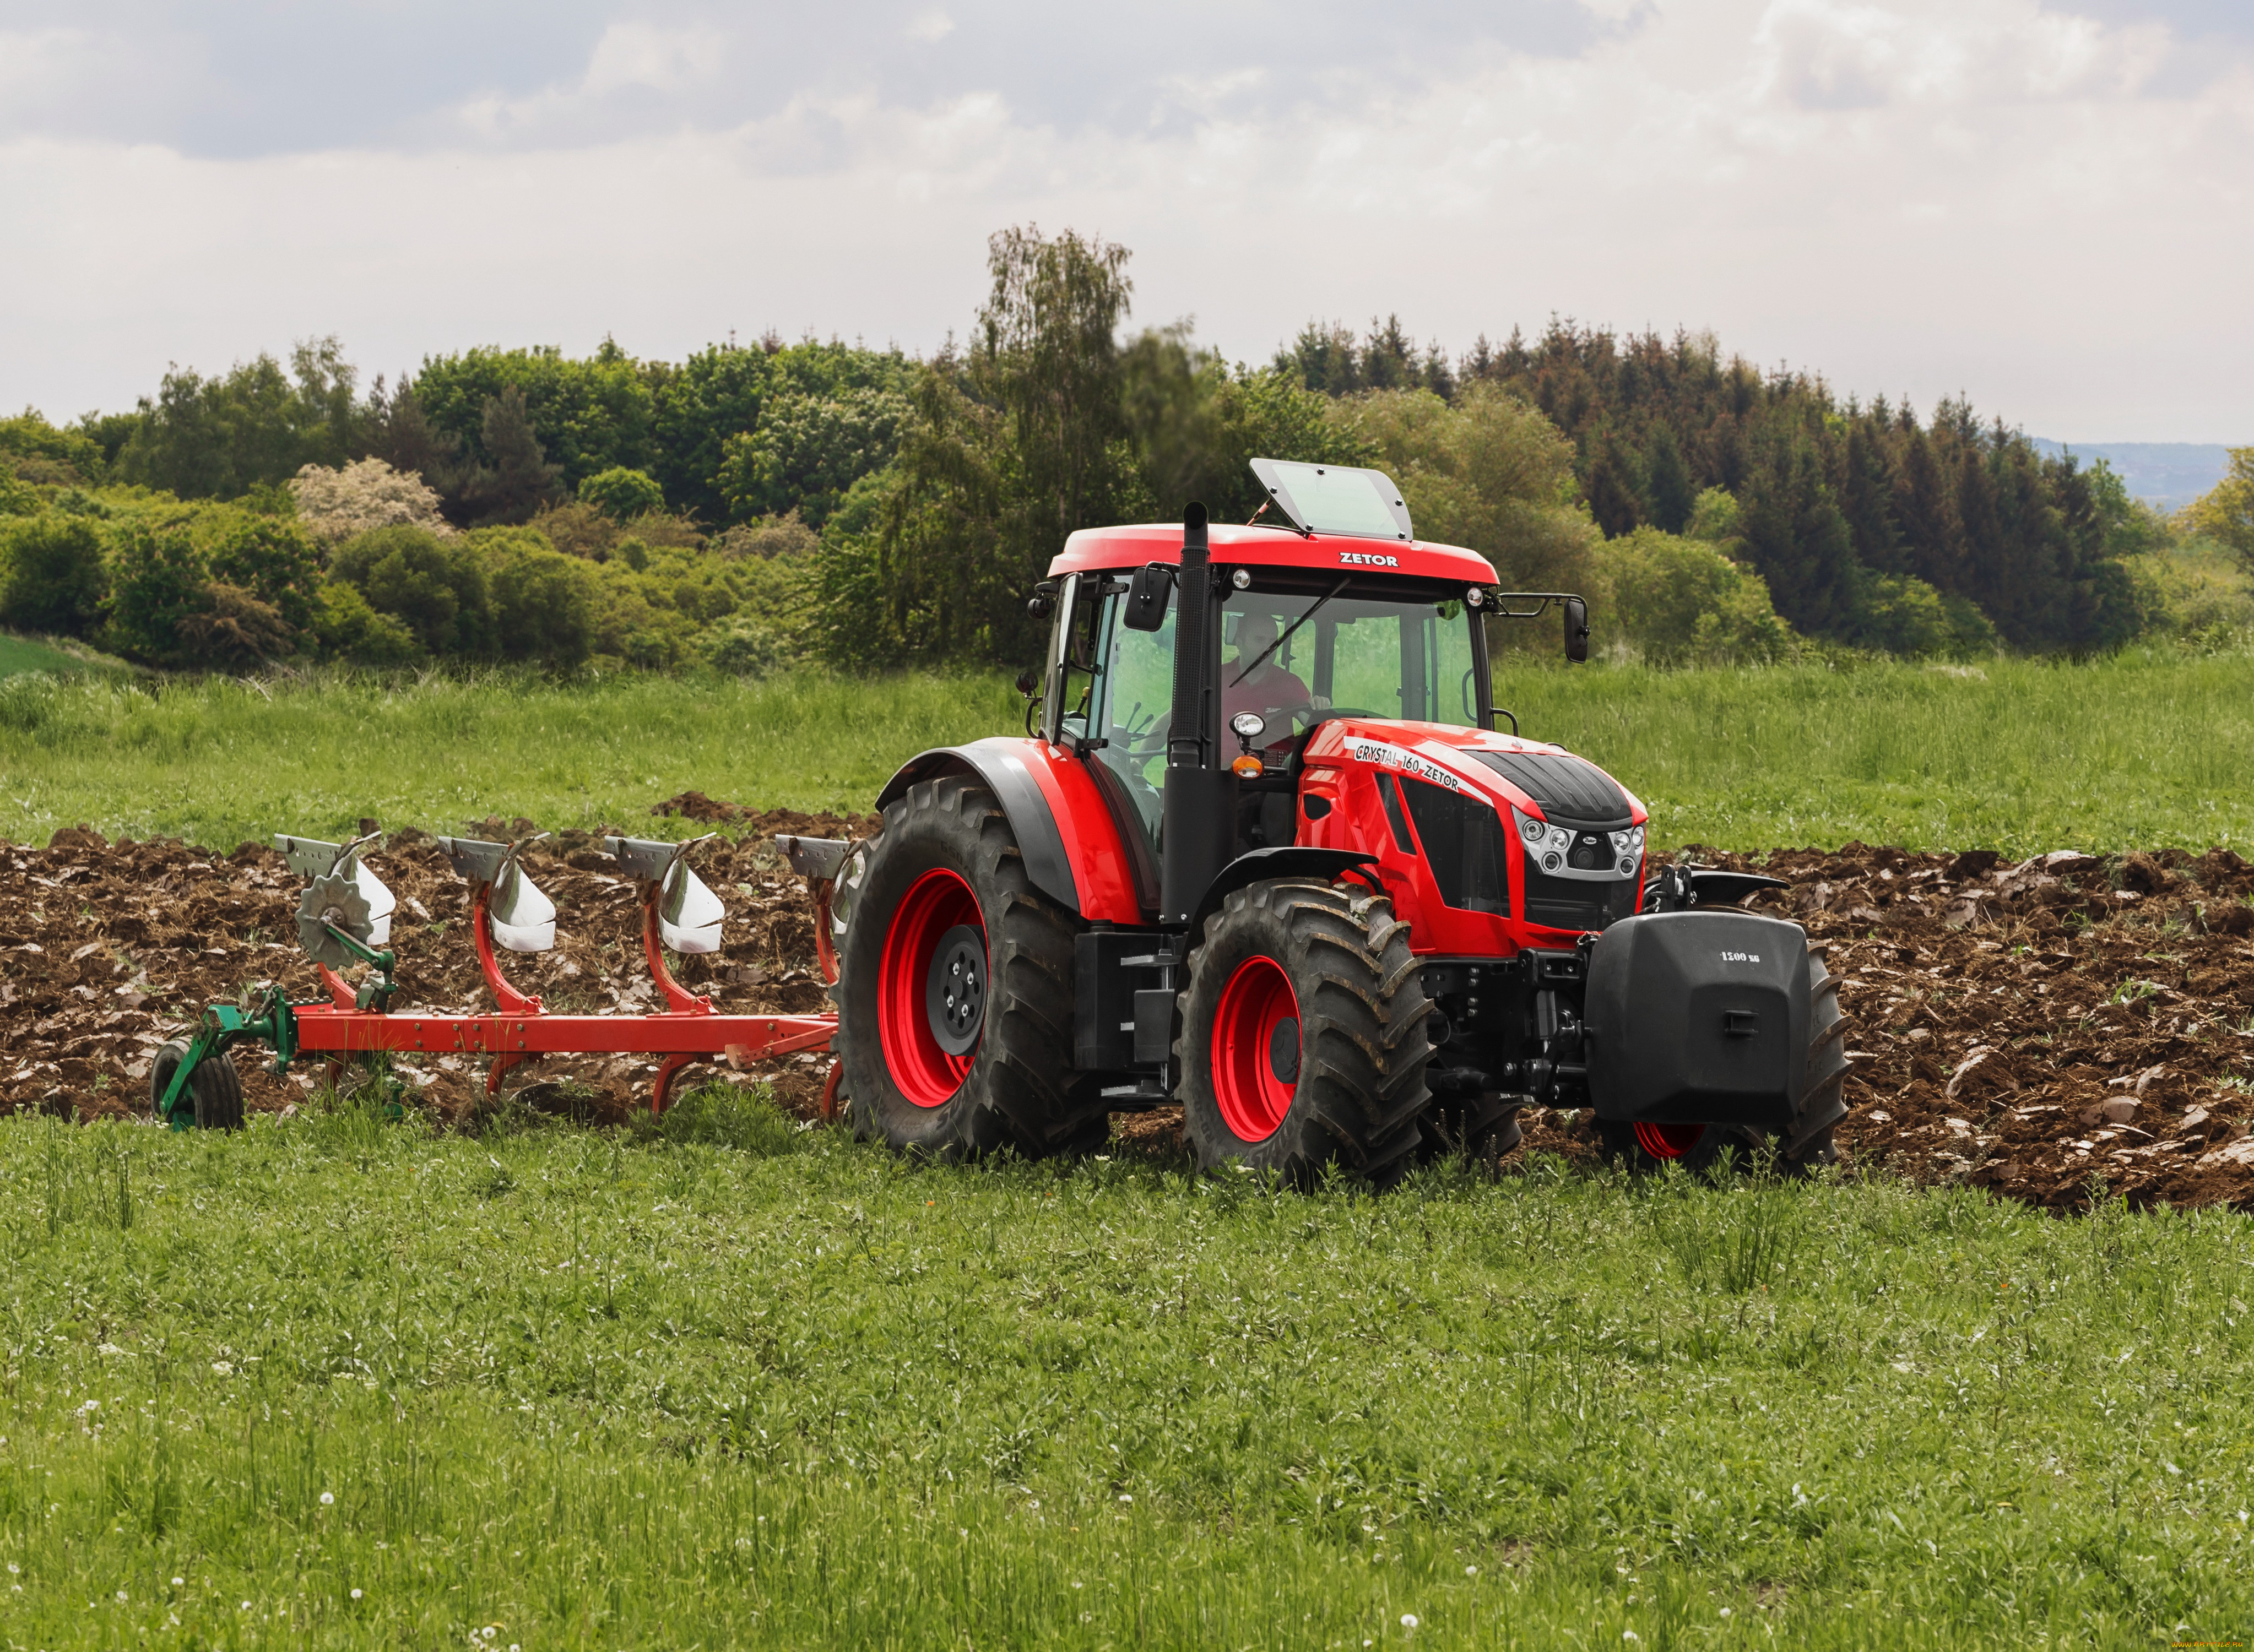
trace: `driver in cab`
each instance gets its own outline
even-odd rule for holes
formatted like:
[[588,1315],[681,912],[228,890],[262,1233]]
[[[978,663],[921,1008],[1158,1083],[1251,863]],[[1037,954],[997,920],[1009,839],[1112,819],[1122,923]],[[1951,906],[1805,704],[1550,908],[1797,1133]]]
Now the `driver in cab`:
[[1276,645],[1279,633],[1278,623],[1272,615],[1253,612],[1240,617],[1236,636],[1236,658],[1223,666],[1222,720],[1224,728],[1240,714],[1250,711],[1266,720],[1271,737],[1289,735],[1288,721],[1279,724],[1279,714],[1290,709],[1308,706],[1312,697],[1305,683],[1284,666]]

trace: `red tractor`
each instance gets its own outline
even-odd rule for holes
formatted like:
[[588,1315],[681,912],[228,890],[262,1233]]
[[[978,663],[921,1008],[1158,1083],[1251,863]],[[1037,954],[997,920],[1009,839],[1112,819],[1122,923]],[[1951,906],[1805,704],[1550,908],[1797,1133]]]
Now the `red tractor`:
[[1027,734],[920,754],[879,795],[884,826],[841,889],[837,1049],[850,1122],[863,1135],[936,1156],[1084,1152],[1107,1139],[1110,1113],[1179,1104],[1200,1166],[1243,1165],[1303,1183],[1333,1164],[1382,1188],[1424,1153],[1508,1149],[1527,1106],[1589,1107],[1608,1148],[1643,1163],[1768,1154],[1787,1167],[1828,1160],[1847,1063],[1837,988],[1800,927],[1734,906],[1771,879],[1648,862],[1644,805],[1592,762],[1522,735],[1490,694],[1490,634],[1558,610],[1569,659],[1586,659],[1586,604],[1576,595],[1500,592],[1492,565],[1467,549],[1417,540],[1396,484],[1376,471],[1255,460],[1269,503],[1250,526],[1212,527],[1195,504],[1181,526],[1128,526],[1074,533],[1032,599],[1053,627],[1044,670],[1026,676]]

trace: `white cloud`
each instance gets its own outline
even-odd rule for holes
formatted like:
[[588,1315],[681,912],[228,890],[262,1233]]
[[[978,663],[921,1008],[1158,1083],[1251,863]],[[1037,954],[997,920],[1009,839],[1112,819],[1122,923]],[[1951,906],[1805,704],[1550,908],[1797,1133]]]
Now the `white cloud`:
[[[608,331],[637,352],[673,355],[728,332],[809,329],[928,348],[969,323],[982,291],[985,234],[1012,220],[1102,232],[1134,247],[1141,320],[1197,314],[1202,336],[1256,360],[1307,319],[1390,313],[1456,347],[1561,313],[1626,327],[1714,326],[1728,347],[1824,371],[1844,391],[1971,394],[1980,409],[2068,438],[2254,439],[2254,344],[2237,292],[2254,250],[2254,73],[2224,65],[2195,83],[2164,73],[2166,32],[2058,15],[2029,0],[1658,0],[1605,12],[1622,24],[1571,57],[1494,49],[1437,66],[1415,83],[1295,103],[1278,73],[1155,80],[1133,124],[1065,122],[1000,80],[902,96],[808,82],[764,115],[684,120],[672,97],[728,82],[747,47],[682,30],[613,24],[578,73],[546,92],[458,106],[453,141],[422,153],[363,146],[309,156],[193,160],[166,148],[27,137],[0,147],[0,220],[15,227],[0,276],[0,404],[118,405],[176,359],[206,366],[332,329],[371,370],[485,340],[591,346]],[[657,95],[647,121],[617,115]]]
[[718,31],[708,29],[667,29],[643,23],[624,22],[612,24],[596,45],[582,86],[588,94],[599,95],[633,86],[662,91],[674,90],[716,74],[721,68],[726,41]]
[[909,24],[906,31],[908,38],[928,44],[935,44],[955,31],[957,24],[943,9],[933,8],[919,13]]

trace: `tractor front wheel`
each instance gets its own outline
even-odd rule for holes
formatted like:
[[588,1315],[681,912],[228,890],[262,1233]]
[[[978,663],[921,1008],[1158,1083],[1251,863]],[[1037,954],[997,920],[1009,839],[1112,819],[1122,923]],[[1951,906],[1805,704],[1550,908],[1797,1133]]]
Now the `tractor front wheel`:
[[1074,918],[1032,887],[1008,820],[992,793],[970,777],[956,775],[918,784],[886,808],[883,833],[871,848],[840,957],[837,1039],[848,1119],[859,1136],[949,1161],[1012,1147],[1029,1157],[1099,1147],[1110,1129],[1095,1077],[1072,1069]]
[[1173,1049],[1186,1138],[1204,1170],[1241,1165],[1304,1186],[1333,1163],[1382,1188],[1397,1181],[1413,1161],[1426,1091],[1428,1004],[1404,924],[1382,896],[1310,881],[1277,880],[1230,894],[1190,956],[1188,986],[1179,995],[1180,1037]]

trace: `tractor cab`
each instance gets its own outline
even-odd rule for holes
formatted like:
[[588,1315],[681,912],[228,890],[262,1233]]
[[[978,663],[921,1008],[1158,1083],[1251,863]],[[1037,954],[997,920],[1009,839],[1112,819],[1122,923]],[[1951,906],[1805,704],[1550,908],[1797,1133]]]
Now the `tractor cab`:
[[1248,524],[1215,526],[1193,504],[1180,525],[1128,525],[1073,533],[1029,602],[1051,629],[1042,666],[1025,674],[1026,734],[921,754],[878,796],[886,823],[852,896],[836,993],[850,1114],[865,1133],[928,1153],[1064,1152],[1102,1140],[1111,1112],[1178,1105],[1201,1165],[1239,1164],[1305,1181],[1332,1162],[1384,1186],[1421,1152],[1507,1148],[1527,1105],[1592,1106],[1609,1143],[1651,1160],[1766,1145],[1801,1162],[1827,1151],[1844,1066],[1835,991],[1796,927],[1744,912],[1705,910],[1770,880],[1674,869],[1647,878],[1644,805],[1592,762],[1531,738],[1493,700],[1489,646],[1499,629],[1557,616],[1568,659],[1586,659],[1587,604],[1570,592],[1508,592],[1476,552],[1418,540],[1401,490],[1376,470],[1254,460],[1266,501]]
[[[1254,465],[1278,510],[1241,527],[1208,526],[1198,660],[1180,658],[1186,575],[1180,527],[1128,526],[1074,533],[1034,597],[1054,623],[1034,721],[1037,737],[1088,763],[1151,875],[1153,915],[1167,850],[1163,798],[1183,769],[1224,774],[1189,824],[1198,841],[1176,847],[1195,861],[1183,892],[1249,852],[1296,847],[1365,854],[1418,931],[1414,948],[1515,955],[1529,938],[1512,920],[1532,918],[1562,945],[1635,909],[1643,809],[1592,765],[1519,735],[1513,715],[1492,705],[1488,629],[1559,615],[1569,659],[1586,658],[1586,604],[1567,593],[1499,593],[1492,567],[1474,552],[1417,541],[1397,489],[1381,471],[1262,461]],[[1531,913],[1513,845],[1537,841]],[[1559,897],[1546,884],[1600,873],[1606,889]],[[1526,823],[1574,834],[1544,872],[1550,837],[1525,838]],[[1195,676],[1192,714],[1176,728],[1175,687],[1180,674]],[[1554,771],[1581,781],[1568,797],[1549,782]],[[1591,862],[1590,833],[1605,833],[1601,867]],[[1455,924],[1452,911],[1503,922]]]

